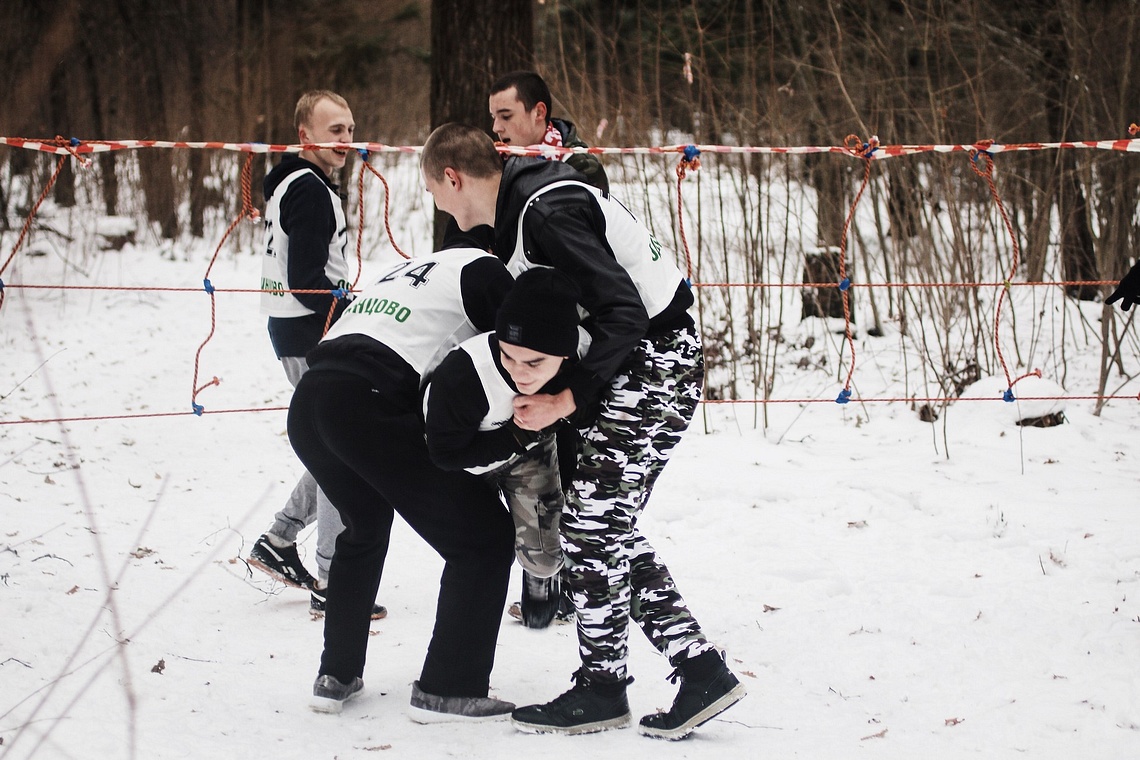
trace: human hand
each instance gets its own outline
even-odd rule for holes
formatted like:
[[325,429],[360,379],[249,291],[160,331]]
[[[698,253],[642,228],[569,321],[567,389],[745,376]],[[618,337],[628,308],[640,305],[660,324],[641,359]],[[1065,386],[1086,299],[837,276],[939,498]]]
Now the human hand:
[[570,389],[565,389],[556,395],[541,393],[517,396],[514,400],[514,422],[520,429],[537,431],[541,430],[573,414],[577,407]]
[[1133,304],[1140,303],[1140,261],[1138,261],[1122,279],[1113,293],[1104,301],[1105,305],[1110,305],[1120,299],[1122,311],[1127,312]]

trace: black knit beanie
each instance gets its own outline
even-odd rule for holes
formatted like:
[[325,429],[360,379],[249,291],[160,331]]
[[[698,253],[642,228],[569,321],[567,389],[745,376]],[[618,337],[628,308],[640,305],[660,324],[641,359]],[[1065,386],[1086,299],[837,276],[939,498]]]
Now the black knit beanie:
[[500,342],[518,346],[554,356],[575,357],[577,352],[579,316],[577,303],[579,290],[573,281],[554,269],[540,266],[520,274],[499,309],[496,322],[496,335]]

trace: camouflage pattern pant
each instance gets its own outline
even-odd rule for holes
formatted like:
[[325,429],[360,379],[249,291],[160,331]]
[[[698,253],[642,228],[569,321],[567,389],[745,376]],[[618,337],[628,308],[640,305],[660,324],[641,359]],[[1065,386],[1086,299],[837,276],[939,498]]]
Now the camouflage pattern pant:
[[564,498],[559,479],[559,466],[555,438],[552,434],[482,477],[493,487],[500,490],[510,510],[515,527],[515,549],[517,560],[524,570],[536,577],[547,578],[557,574],[563,566],[563,556],[559,539],[559,520],[564,506]]
[[639,625],[653,646],[675,664],[713,648],[686,606],[668,570],[636,527],[656,480],[691,419],[700,396],[703,379],[703,362],[699,334],[690,329],[644,339],[627,359],[602,397],[600,413],[593,427],[583,433],[583,448],[577,474],[569,491],[562,520],[562,544],[566,560],[565,582],[575,607],[581,659],[590,676],[597,680],[625,679],[630,617]]

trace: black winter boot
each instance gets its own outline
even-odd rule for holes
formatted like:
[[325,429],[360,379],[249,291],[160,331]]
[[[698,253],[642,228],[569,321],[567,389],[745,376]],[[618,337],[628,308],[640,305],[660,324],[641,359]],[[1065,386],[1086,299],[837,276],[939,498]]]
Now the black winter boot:
[[720,652],[712,650],[679,664],[668,679],[673,682],[680,680],[680,689],[669,711],[646,716],[639,721],[639,732],[646,736],[675,740],[686,738],[694,729],[726,710],[746,695],[746,689],[728,668]]
[[611,683],[591,681],[590,677],[584,669],[580,669],[572,676],[575,686],[549,703],[518,708],[512,714],[512,723],[521,731],[528,733],[547,733],[580,734],[597,732],[630,726],[631,718],[625,687],[633,679],[628,679]]

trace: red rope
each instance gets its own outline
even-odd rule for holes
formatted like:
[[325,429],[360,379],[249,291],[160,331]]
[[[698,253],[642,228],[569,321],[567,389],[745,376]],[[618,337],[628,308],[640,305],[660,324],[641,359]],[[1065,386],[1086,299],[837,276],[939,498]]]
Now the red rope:
[[[890,289],[907,288],[960,288],[1071,287],[1117,285],[1117,280],[1064,280],[1060,281],[986,282],[969,283],[965,282],[913,282],[850,283],[850,288],[886,288]],[[51,285],[19,283],[5,286],[14,289],[99,291],[201,293],[202,287],[120,286],[88,285]],[[788,288],[839,288],[840,282],[795,282],[791,283],[775,282],[692,282],[693,288],[767,288],[771,289]],[[328,289],[285,289],[227,288],[215,287],[214,293],[239,294],[282,293],[303,294],[326,294]]]
[[[366,167],[380,180],[384,188],[384,211],[383,216],[385,229],[392,246],[396,252],[406,259],[412,258],[400,248],[395,241],[390,224],[389,206],[390,194],[389,186],[384,176],[369,163],[367,159],[363,159],[363,165]],[[363,203],[363,195],[360,202]]]
[[858,191],[851,205],[843,226],[840,242],[839,265],[840,288],[845,325],[845,336],[850,352],[850,364],[844,386],[845,395],[839,398],[846,400],[850,397],[851,383],[856,363],[856,353],[851,325],[851,317],[849,295],[850,283],[846,273],[846,259],[848,231],[859,202],[869,182],[872,156],[879,145],[878,138],[872,135],[866,143],[855,135],[847,135],[843,145],[854,155],[864,160],[864,174]]
[[[1009,286],[1019,266],[1020,250],[1019,242],[994,181],[992,156],[985,150],[985,146],[993,142],[988,140],[977,143],[983,148],[970,152],[971,167],[975,173],[986,181],[1011,241],[1012,257],[1010,273],[999,294],[995,312],[994,327],[994,346],[1008,386],[1008,396],[1012,397],[1012,388],[1019,381],[1030,376],[1041,377],[1041,371],[1037,369],[1012,379],[1002,350],[999,332],[1001,316],[1006,297],[1009,292]],[[979,158],[984,160],[984,169],[979,168]]]
[[0,425],[8,425],[75,422],[161,418],[191,416],[202,416],[208,414],[250,413],[270,411],[288,411],[288,407],[267,407],[263,408],[246,408],[224,409],[198,412],[194,411],[109,415],[47,419],[36,419],[0,420]]
[[[358,174],[358,184],[357,188],[358,198],[358,215],[356,247],[357,269],[357,273],[350,290],[356,290],[360,278],[362,274],[362,245],[365,223],[364,181],[365,175],[363,163]],[[361,157],[366,163],[366,158]]]
[[696,155],[690,156],[694,151],[686,151],[682,156],[676,168],[677,184],[677,214],[679,231],[686,263],[686,277],[691,283],[692,279],[692,261],[684,225],[683,202],[681,186],[689,170],[696,171],[700,169],[700,159]]
[[[288,411],[288,407],[263,407],[191,411],[68,417],[64,418],[0,420],[0,426],[13,425],[144,419],[243,413],[276,412]],[[886,397],[882,398],[850,398],[852,402],[862,404],[885,403],[925,403],[943,405],[960,402],[998,402],[1004,399],[996,397]],[[779,404],[835,404],[834,398],[790,398],[784,399],[754,398],[750,399],[701,399],[700,403],[709,405],[744,404],[774,405]],[[1091,395],[1037,396],[1018,397],[1018,401],[1095,401],[1099,402],[1117,400],[1140,401],[1140,395]]]
[[211,323],[209,333],[195,353],[192,387],[191,406],[195,414],[201,414],[203,409],[197,402],[198,393],[207,387],[220,384],[219,378],[215,376],[210,381],[199,386],[198,382],[201,356],[203,349],[212,338],[216,330],[216,307],[215,290],[209,280],[209,276],[224,244],[232,232],[243,219],[257,220],[259,213],[253,206],[251,188],[251,168],[254,154],[250,153],[240,174],[242,194],[242,206],[238,215],[228,227],[218,244],[208,266],[204,279],[204,288],[210,297],[210,315]]

